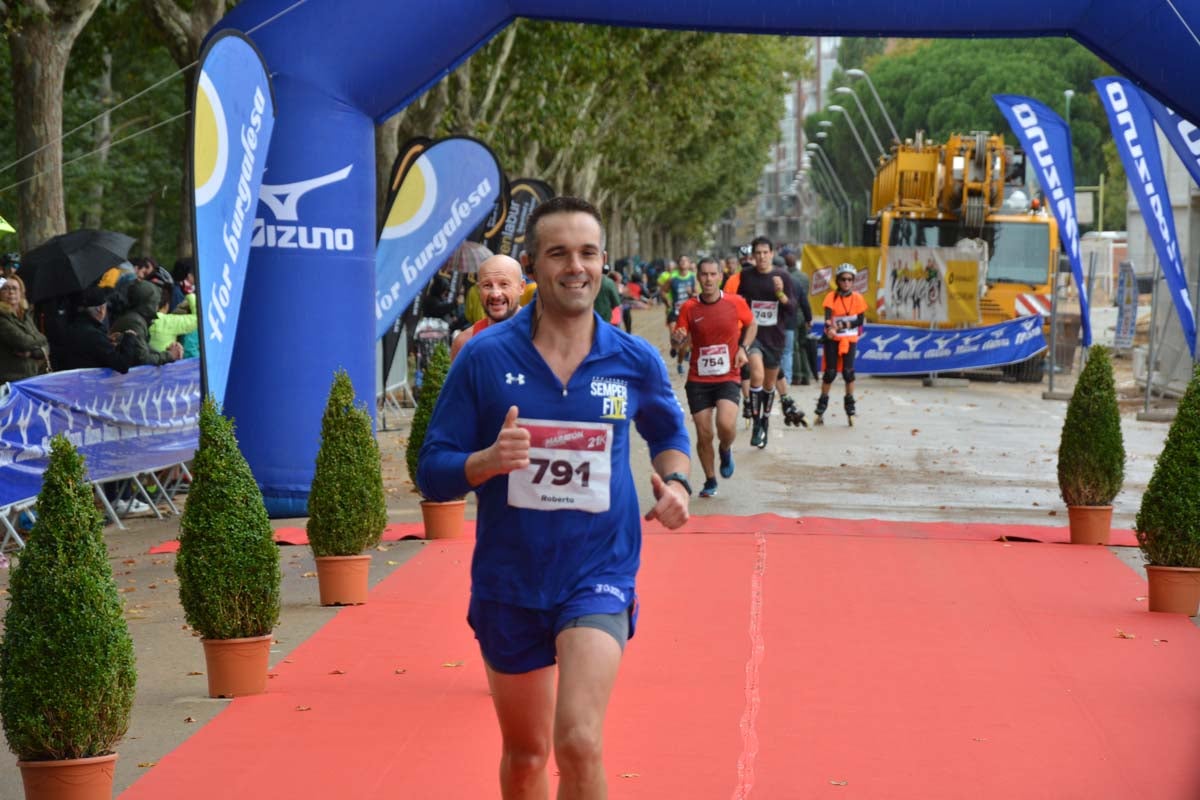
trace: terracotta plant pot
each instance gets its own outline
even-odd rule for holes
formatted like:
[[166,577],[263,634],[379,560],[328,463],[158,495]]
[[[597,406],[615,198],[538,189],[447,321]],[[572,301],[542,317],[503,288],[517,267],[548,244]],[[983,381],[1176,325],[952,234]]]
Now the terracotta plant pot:
[[345,605],[356,605],[366,603],[368,595],[368,574],[371,558],[368,554],[346,556],[332,556],[316,557],[316,563],[319,586],[320,602],[322,606]]
[[270,648],[273,636],[269,634],[263,636],[231,639],[202,639],[207,665],[209,696],[229,698],[264,693],[266,688]]
[[25,800],[111,800],[113,788],[116,753],[89,758],[46,761],[17,761],[22,775]]
[[1195,617],[1200,609],[1200,568],[1171,567],[1147,565],[1146,569],[1149,583],[1149,611],[1156,612],[1178,613]]
[[463,538],[466,534],[464,526],[466,499],[454,500],[456,501],[441,502],[421,501],[421,506],[424,522],[426,539],[444,539]]
[[1074,506],[1068,505],[1070,541],[1073,544],[1108,545],[1113,508],[1111,505],[1101,506]]

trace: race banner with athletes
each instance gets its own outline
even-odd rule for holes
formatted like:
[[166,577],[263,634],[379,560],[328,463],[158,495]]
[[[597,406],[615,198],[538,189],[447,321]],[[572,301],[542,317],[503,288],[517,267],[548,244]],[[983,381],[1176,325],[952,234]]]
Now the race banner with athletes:
[[528,219],[534,209],[554,196],[552,188],[544,181],[528,178],[519,178],[511,182],[508,214],[501,229],[486,240],[487,245],[493,253],[508,255],[518,260],[525,248],[525,236]]
[[1078,220],[1075,205],[1075,187],[1073,169],[1073,157],[1069,127],[1058,114],[1037,100],[1017,95],[994,95],[993,99],[1008,121],[1035,170],[1042,189],[1049,197],[1048,204],[1057,221],[1061,242],[1070,262],[1080,308],[1082,342],[1085,348],[1091,345],[1092,339],[1088,296],[1081,259]]
[[955,248],[917,247],[893,247],[888,250],[888,263],[882,264],[883,276],[881,317],[892,320],[965,324],[978,324],[980,320],[979,295],[980,255]]
[[1114,139],[1125,169],[1128,182],[1137,200],[1166,279],[1190,352],[1196,355],[1196,332],[1194,316],[1174,222],[1173,210],[1167,189],[1153,121],[1138,89],[1126,80],[1118,78],[1098,78],[1093,81],[1109,119]]
[[1165,106],[1149,93],[1139,89],[1142,99],[1170,144],[1189,172],[1196,183],[1200,185],[1200,131],[1195,124],[1179,115],[1172,109]]
[[191,170],[194,204],[193,236],[203,388],[219,404],[223,403],[237,331],[256,211],[275,118],[275,102],[271,82],[262,57],[248,37],[228,29],[215,36],[203,50],[194,91]]
[[51,437],[63,433],[86,459],[88,477],[92,482],[159,469],[190,460],[198,444],[198,422],[201,397],[199,360],[190,358],[159,366],[139,366],[122,375],[107,369],[83,369],[58,372],[10,383],[10,391],[0,402],[0,507],[35,497],[40,490],[49,455]]
[[[1036,355],[1046,348],[1041,317],[1028,316],[990,326],[947,330],[873,324],[867,325],[858,341],[855,367],[856,373],[889,375],[923,374],[995,367],[1021,362]],[[820,335],[824,325],[814,320],[813,335]]]
[[382,337],[391,327],[393,322],[413,301],[427,282],[457,248],[491,213],[502,188],[501,172],[495,156],[485,144],[467,137],[451,137],[436,142],[421,152],[405,173],[387,211],[376,253],[376,338]]
[[814,321],[823,319],[823,302],[825,294],[834,288],[833,271],[840,263],[848,263],[858,268],[853,290],[863,295],[868,307],[867,317],[868,321],[876,321],[877,299],[879,279],[878,272],[881,250],[877,247],[851,247],[805,244],[801,249],[800,269],[810,277],[809,302],[812,309]]

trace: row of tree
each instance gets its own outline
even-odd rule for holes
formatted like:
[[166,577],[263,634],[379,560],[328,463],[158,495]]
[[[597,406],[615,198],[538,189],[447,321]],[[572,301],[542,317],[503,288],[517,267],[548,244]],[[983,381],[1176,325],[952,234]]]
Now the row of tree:
[[[377,128],[381,199],[386,172],[400,144],[412,136],[473,135],[493,147],[508,175],[543,178],[560,191],[592,198],[610,221],[610,252],[624,256],[639,240],[642,255],[677,253],[686,241],[696,241],[721,212],[751,196],[777,130],[788,79],[807,71],[807,39],[726,35],[521,21],[511,26],[407,108]],[[226,0],[0,0],[0,69],[11,75],[10,92],[0,98],[0,214],[17,225],[19,242],[0,238],[0,248],[25,250],[58,233],[81,226],[116,228],[141,237],[137,250],[164,260],[191,252],[190,215],[186,204],[188,111],[195,65],[204,36],[233,3]]]

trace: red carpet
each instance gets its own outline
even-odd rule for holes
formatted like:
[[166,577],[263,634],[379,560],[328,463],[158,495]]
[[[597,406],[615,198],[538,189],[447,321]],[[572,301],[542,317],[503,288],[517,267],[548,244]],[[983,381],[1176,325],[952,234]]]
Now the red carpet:
[[[954,539],[892,536],[793,536],[756,531],[757,517],[741,519],[740,534],[647,536],[639,633],[629,646],[609,716],[606,759],[612,798],[850,798],[1003,800],[1039,798],[1194,800],[1200,796],[1200,680],[1200,632],[1185,618],[1145,611],[1145,583],[1105,548],[1045,547],[987,541],[984,533],[960,529]],[[477,651],[464,620],[470,542],[434,543],[378,586],[365,606],[345,609],[276,668],[267,695],[237,700],[130,788],[121,798],[484,798],[498,796],[495,783],[498,737]]]
[[[1059,526],[1046,526],[999,524],[965,524],[948,522],[925,522],[845,519],[814,517],[791,518],[772,514],[760,514],[751,516],[710,515],[694,517],[688,528],[688,532],[721,533],[749,533],[859,536],[950,539],[1063,543],[1070,541],[1065,521]],[[382,537],[384,542],[410,538],[425,538],[422,523],[393,523],[386,527]],[[275,542],[287,545],[308,545],[305,529],[296,527],[281,527],[274,531]],[[1136,536],[1132,530],[1113,528],[1110,533],[1110,544],[1116,546],[1137,546]],[[178,551],[178,540],[170,540],[150,548],[149,554],[172,553]],[[664,529],[657,522],[646,525],[646,533],[664,533]],[[467,530],[473,535],[474,520],[466,520]]]

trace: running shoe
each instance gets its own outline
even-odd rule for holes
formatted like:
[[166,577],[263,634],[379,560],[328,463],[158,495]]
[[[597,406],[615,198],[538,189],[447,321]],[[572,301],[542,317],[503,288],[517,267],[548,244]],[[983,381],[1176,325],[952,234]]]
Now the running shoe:
[[753,424],[752,433],[750,443],[751,447],[762,448],[765,446],[765,430],[761,419],[754,419]]
[[720,476],[727,479],[733,476],[735,467],[731,450],[719,450],[720,464]]
[[699,496],[703,498],[716,496],[718,483],[715,478],[709,478],[706,481],[702,489],[699,493]]
[[685,367],[683,362],[677,362],[677,374],[681,375],[685,375]]
[[671,347],[669,351],[669,354],[671,358],[675,358],[677,355],[677,350],[675,347]]

